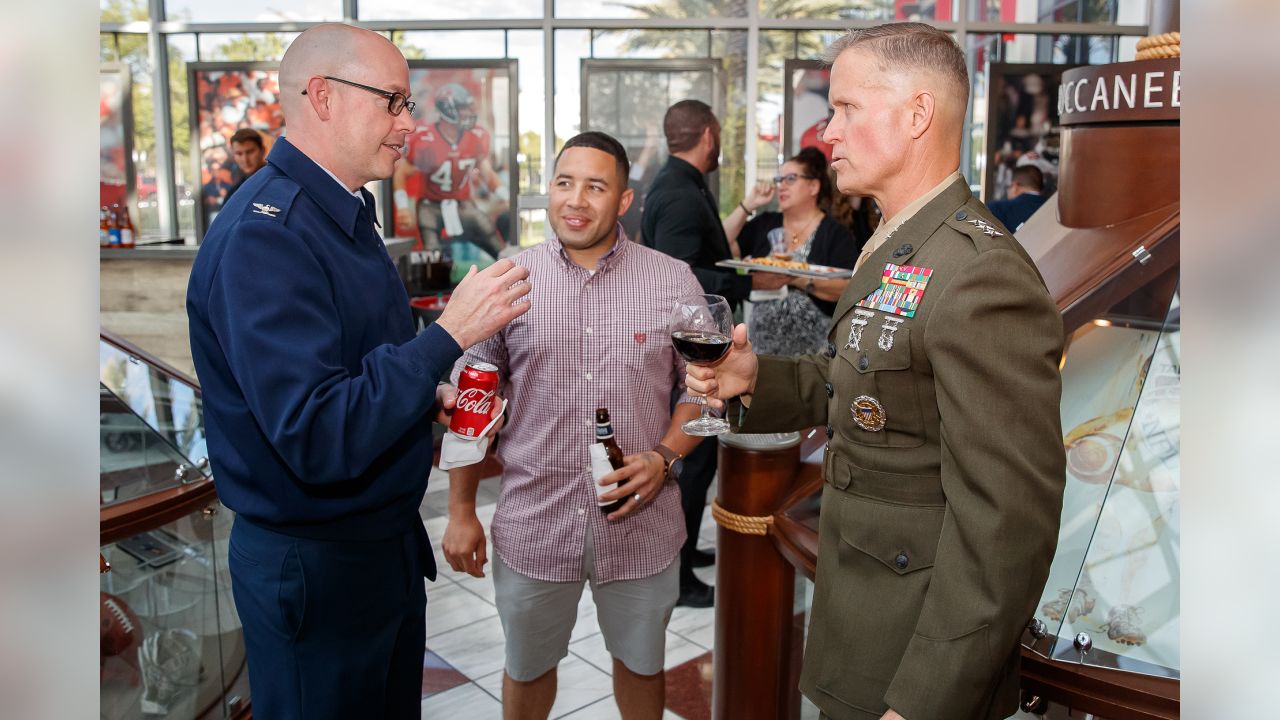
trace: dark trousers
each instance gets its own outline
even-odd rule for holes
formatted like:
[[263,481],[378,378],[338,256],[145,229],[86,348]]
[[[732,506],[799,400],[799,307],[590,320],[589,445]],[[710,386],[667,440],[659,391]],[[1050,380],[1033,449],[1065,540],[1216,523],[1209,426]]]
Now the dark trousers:
[[322,720],[332,718],[420,718],[422,671],[425,643],[425,603],[423,544],[416,528],[390,540],[362,542],[305,539],[281,534],[237,517],[231,533],[228,556],[234,600],[243,625],[254,717],[266,720]]
[[683,567],[691,571],[689,563],[691,554],[697,545],[699,531],[705,510],[707,493],[716,472],[718,460],[718,443],[715,437],[704,438],[697,447],[684,458],[682,470],[678,479],[678,483],[682,494],[682,506],[687,534],[687,538],[682,550]]

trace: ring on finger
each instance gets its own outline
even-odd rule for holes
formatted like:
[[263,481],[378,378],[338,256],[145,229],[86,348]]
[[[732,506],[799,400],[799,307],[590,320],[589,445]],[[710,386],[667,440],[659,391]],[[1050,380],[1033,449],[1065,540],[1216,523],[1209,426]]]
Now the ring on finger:
[[643,501],[643,497],[640,493],[636,493],[633,495],[633,499],[638,503],[642,503]]

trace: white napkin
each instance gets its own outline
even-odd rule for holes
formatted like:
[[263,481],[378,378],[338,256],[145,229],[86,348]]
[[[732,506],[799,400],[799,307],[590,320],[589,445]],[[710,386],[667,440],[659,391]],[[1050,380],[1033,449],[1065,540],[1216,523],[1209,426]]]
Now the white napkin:
[[470,465],[481,462],[484,458],[491,439],[486,435],[502,416],[505,411],[507,404],[505,400],[499,399],[502,404],[499,414],[493,417],[490,422],[481,432],[477,438],[471,439],[461,437],[451,432],[446,432],[443,438],[439,468],[443,470]]
[[754,289],[750,291],[749,300],[752,302],[757,302],[779,300],[785,299],[788,294],[788,287],[784,286],[778,289],[770,290]]
[[599,501],[600,496],[617,488],[617,483],[606,486],[599,485],[598,481],[606,475],[614,471],[608,457],[607,450],[603,444],[597,442],[590,444],[589,451],[590,468],[599,505],[603,506],[613,501]]
[[464,228],[460,218],[459,207],[459,202],[455,199],[446,199],[441,201],[441,209],[446,231],[450,239],[456,238],[464,233]]

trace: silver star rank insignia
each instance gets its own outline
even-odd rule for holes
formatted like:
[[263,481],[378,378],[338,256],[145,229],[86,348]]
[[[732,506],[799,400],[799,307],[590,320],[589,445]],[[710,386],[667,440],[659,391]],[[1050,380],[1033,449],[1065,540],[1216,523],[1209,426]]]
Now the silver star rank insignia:
[[995,227],[980,219],[976,218],[968,220],[969,223],[974,225],[986,235],[994,237],[1002,236],[1004,233],[999,232]]

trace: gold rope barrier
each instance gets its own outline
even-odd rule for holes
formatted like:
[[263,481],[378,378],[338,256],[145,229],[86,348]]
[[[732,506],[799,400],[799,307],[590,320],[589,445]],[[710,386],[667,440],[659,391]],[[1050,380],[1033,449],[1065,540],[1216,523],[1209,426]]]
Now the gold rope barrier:
[[749,516],[737,514],[727,510],[720,506],[717,501],[713,500],[711,505],[713,517],[719,525],[739,533],[753,535],[766,535],[774,520],[773,516]]
[[1175,31],[1158,35],[1146,37],[1138,41],[1136,49],[1137,51],[1135,59],[1140,60],[1172,58],[1180,57],[1180,32]]

